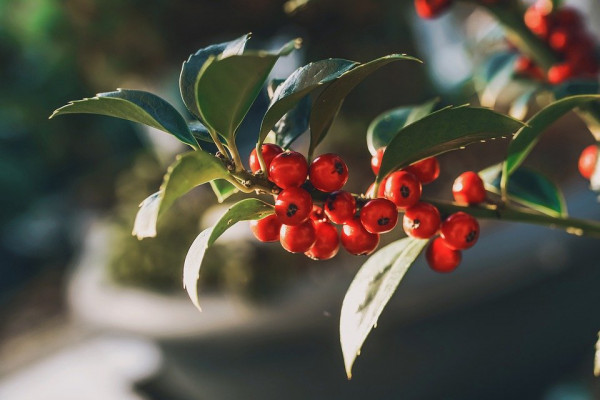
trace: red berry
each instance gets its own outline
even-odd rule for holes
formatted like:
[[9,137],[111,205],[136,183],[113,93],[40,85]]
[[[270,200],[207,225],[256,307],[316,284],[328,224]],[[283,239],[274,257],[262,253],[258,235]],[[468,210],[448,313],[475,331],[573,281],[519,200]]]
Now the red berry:
[[316,222],[314,224],[316,237],[316,241],[312,246],[305,254],[312,259],[323,260],[333,258],[337,253],[339,249],[339,238],[337,230],[331,223],[325,222]]
[[582,23],[581,16],[579,12],[573,8],[569,7],[562,7],[555,11],[553,15],[554,20],[557,25],[561,27],[567,28],[576,29],[580,28]]
[[298,225],[307,219],[312,210],[312,199],[309,193],[301,188],[292,187],[283,190],[276,196],[275,207],[275,212],[280,221],[284,224],[289,225]]
[[527,76],[533,79],[540,80],[545,80],[545,75],[544,71],[529,58],[524,56],[520,56],[515,63],[514,70],[515,68],[515,73]]
[[304,156],[298,152],[290,151],[275,156],[271,162],[269,169],[269,179],[278,186],[284,189],[301,186],[305,182],[308,172],[308,165]]
[[438,237],[433,240],[428,246],[426,253],[426,258],[429,265],[433,271],[445,273],[453,271],[460,264],[462,257],[461,250],[454,250],[449,247],[442,238]]
[[[273,144],[265,144],[261,146],[263,158],[265,162],[268,171],[271,163],[274,157],[283,152],[283,150],[280,146]],[[255,173],[261,169],[259,161],[257,155],[256,148],[254,148],[251,153],[249,157],[249,163],[251,171]]]
[[415,175],[406,171],[397,171],[389,175],[385,184],[385,197],[390,200],[400,209],[404,209],[415,205],[420,199],[422,190],[421,183]]
[[371,161],[371,167],[374,174],[377,175],[379,172],[381,164],[382,159],[385,151],[385,147],[382,147],[377,150],[375,155],[372,156]]
[[382,198],[378,198],[369,201],[363,206],[360,212],[360,221],[367,231],[371,233],[383,233],[391,231],[396,226],[398,218],[398,213],[396,205],[389,200]]
[[415,0],[415,6],[417,14],[422,18],[430,19],[438,16],[444,11],[451,5],[451,0]]
[[324,205],[324,210],[327,217],[333,222],[337,224],[342,224],[349,220],[354,216],[356,209],[356,202],[353,196],[349,193],[345,191],[337,191],[330,194],[327,198]]
[[542,10],[534,5],[527,9],[524,15],[524,20],[527,27],[538,36],[545,38],[548,34],[550,27],[550,19],[548,15]]
[[575,75],[575,72],[572,64],[567,62],[563,63],[557,64],[548,69],[547,76],[548,81],[552,84],[559,84],[567,80]]
[[288,251],[294,253],[303,253],[309,250],[316,240],[316,234],[313,221],[307,220],[301,224],[293,226],[283,224],[280,231],[280,242],[283,248]]
[[582,152],[579,158],[578,164],[578,168],[580,173],[584,178],[589,179],[591,178],[595,170],[597,162],[598,150],[598,146],[595,144],[586,147]]
[[404,170],[413,174],[420,180],[422,184],[427,184],[432,182],[438,177],[440,172],[440,168],[439,163],[436,157],[429,157],[413,164],[406,168]]
[[472,171],[468,171],[461,174],[454,182],[452,189],[455,201],[460,204],[479,204],[486,200],[486,193],[483,182],[478,174]]
[[259,241],[264,242],[271,242],[278,241],[280,234],[281,222],[275,214],[273,214],[259,220],[254,220],[250,221],[250,227],[254,235]]
[[449,216],[442,224],[440,230],[441,236],[449,247],[456,250],[462,250],[472,247],[478,240],[480,228],[476,219],[467,213],[462,212],[458,212]]
[[548,41],[550,45],[554,50],[558,52],[562,52],[566,51],[569,47],[574,38],[573,32],[565,28],[559,28],[552,29],[549,36]]
[[345,223],[342,228],[341,239],[342,246],[350,253],[356,255],[367,255],[373,252],[379,243],[379,235],[368,232],[360,222],[360,217],[356,216]]
[[365,194],[367,198],[381,198],[385,197],[385,186],[388,179],[388,177],[387,177],[383,179],[378,188],[377,195],[375,195],[374,190],[375,182],[370,185]]
[[427,239],[433,236],[439,230],[441,219],[440,214],[437,208],[429,203],[419,202],[419,203],[407,209],[403,219],[403,227],[406,234],[415,238]]
[[313,186],[317,189],[324,192],[332,192],[341,189],[348,180],[348,169],[344,161],[338,155],[329,153],[317,157],[311,164],[309,168],[309,178]]
[[313,205],[313,207],[309,217],[311,219],[315,222],[326,222],[329,220],[328,219],[324,212],[323,208],[320,207],[316,205]]

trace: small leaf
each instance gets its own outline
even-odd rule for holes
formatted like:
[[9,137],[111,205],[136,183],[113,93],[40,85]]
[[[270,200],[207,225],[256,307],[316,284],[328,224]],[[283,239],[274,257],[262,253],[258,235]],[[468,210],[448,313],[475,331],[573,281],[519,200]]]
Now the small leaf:
[[232,184],[226,180],[222,179],[218,179],[210,182],[212,189],[216,196],[219,203],[221,203],[232,195],[238,192],[238,189]]
[[327,59],[311,63],[299,68],[295,71],[282,83],[278,85],[274,91],[269,107],[263,118],[259,134],[258,145],[262,144],[270,131],[280,119],[300,101],[312,92],[325,86],[358,64],[358,63],[342,59]]
[[133,232],[139,239],[156,236],[156,223],[159,217],[180,197],[195,187],[204,183],[227,176],[228,172],[219,159],[207,152],[200,150],[177,156],[176,160],[168,169],[165,175],[159,192],[151,196],[142,203],[137,215]]
[[542,133],[553,123],[572,109],[586,104],[595,100],[600,100],[600,95],[580,95],[578,96],[566,97],[551,104],[541,110],[527,121],[527,126],[522,127],[513,138],[509,144],[507,158],[504,164],[504,169],[507,181],[511,174],[519,167],[538,141]]
[[343,301],[340,320],[340,339],[347,376],[351,379],[351,370],[354,362],[364,342],[371,330],[376,325],[380,315],[408,269],[429,241],[410,238],[404,238],[382,248],[372,255],[362,266],[351,283]]
[[261,52],[250,52],[238,55],[211,57],[206,61],[199,74],[195,83],[195,91],[197,98],[197,103],[202,119],[208,127],[213,129],[227,139],[233,141],[235,133],[260,91],[272,68],[280,56],[287,55],[299,44],[298,40],[288,43],[276,53]]
[[421,62],[421,61],[413,57],[402,54],[393,54],[362,64],[358,65],[343,74],[322,91],[315,101],[310,118],[311,143],[308,153],[310,159],[316,147],[324,138],[332,124],[346,96],[359,84],[370,75],[385,65],[396,61],[407,60]]
[[201,117],[196,98],[195,85],[198,76],[205,62],[212,56],[217,56],[222,54],[226,55],[232,55],[241,54],[244,50],[246,43],[251,34],[246,34],[232,41],[218,44],[215,44],[199,50],[188,58],[183,64],[180,76],[179,85],[182,98],[186,106],[191,113],[200,119]]
[[192,244],[189,250],[184,263],[183,285],[194,305],[200,310],[197,291],[197,282],[199,278],[199,273],[206,250],[211,245],[228,229],[239,221],[261,219],[275,212],[273,206],[266,203],[258,199],[250,198],[241,201],[233,205],[219,220],[214,227],[209,228],[201,232]]
[[[508,197],[512,200],[544,214],[556,217],[567,217],[568,215],[566,204],[563,193],[556,184],[542,174],[526,168],[521,167],[514,172],[508,186]],[[484,182],[486,190],[500,195],[500,186],[502,170],[501,164],[497,164],[480,172],[480,176]]]
[[193,148],[198,148],[198,144],[181,115],[174,107],[161,98],[151,93],[137,90],[118,89],[117,91],[97,94],[96,97],[74,101],[54,111],[50,118],[60,115],[76,113],[87,113],[105,115],[144,124],[171,134]]
[[524,125],[522,122],[488,109],[462,106],[455,108],[446,108],[433,113],[401,129],[388,145],[383,157],[377,180],[379,182],[392,171],[403,168],[417,161],[446,152],[462,148],[470,144],[511,134]]
[[374,156],[379,148],[387,146],[391,140],[403,127],[412,123],[431,113],[438,100],[434,99],[420,105],[406,106],[399,107],[385,112],[374,119],[368,127],[366,136],[368,148],[371,154]]

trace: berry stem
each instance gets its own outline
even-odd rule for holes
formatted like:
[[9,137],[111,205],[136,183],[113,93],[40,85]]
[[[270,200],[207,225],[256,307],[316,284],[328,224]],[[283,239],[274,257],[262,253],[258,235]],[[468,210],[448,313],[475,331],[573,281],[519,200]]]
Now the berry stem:
[[546,215],[512,207],[508,205],[501,207],[494,205],[464,206],[449,202],[430,200],[424,200],[438,208],[442,214],[452,214],[459,211],[463,211],[477,218],[516,222],[520,222],[534,224],[563,230],[570,234],[581,236],[585,235],[593,237],[600,238],[600,223],[596,222],[572,218],[558,217],[554,217]]
[[267,166],[262,153],[262,146],[260,142],[259,141],[256,145],[256,153],[261,169],[262,173],[263,171],[264,176],[268,176]]

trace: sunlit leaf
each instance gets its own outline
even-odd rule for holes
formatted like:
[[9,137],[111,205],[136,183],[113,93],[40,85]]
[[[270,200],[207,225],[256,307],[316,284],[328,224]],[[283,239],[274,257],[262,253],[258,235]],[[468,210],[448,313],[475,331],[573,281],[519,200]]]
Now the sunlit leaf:
[[50,118],[60,115],[82,113],[87,113],[105,115],[144,124],[171,134],[183,142],[194,148],[198,148],[198,144],[181,115],[176,109],[160,97],[148,92],[136,90],[118,89],[117,91],[97,94],[96,97],[74,101],[54,111]]
[[192,244],[189,250],[184,263],[183,285],[194,305],[200,310],[197,289],[197,282],[199,278],[199,273],[206,250],[228,229],[240,221],[261,219],[275,212],[273,206],[257,199],[249,198],[241,201],[230,207],[214,226],[201,232]]
[[222,179],[217,179],[210,182],[212,189],[216,196],[219,203],[221,203],[232,195],[238,192],[238,189],[232,184],[226,180]]
[[429,241],[410,238],[404,238],[382,248],[375,253],[365,262],[356,275],[345,296],[342,306],[340,321],[340,339],[346,371],[349,379],[353,364],[364,342],[371,330],[377,323],[380,315],[408,269]]

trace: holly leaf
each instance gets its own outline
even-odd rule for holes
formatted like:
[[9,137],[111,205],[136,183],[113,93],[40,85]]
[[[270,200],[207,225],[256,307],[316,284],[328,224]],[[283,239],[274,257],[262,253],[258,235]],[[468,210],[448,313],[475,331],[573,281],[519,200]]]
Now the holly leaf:
[[364,342],[371,330],[377,323],[379,317],[407,271],[429,241],[410,238],[403,238],[382,248],[372,255],[362,266],[351,283],[343,301],[340,320],[340,339],[347,376],[350,380],[352,367]]
[[288,54],[299,46],[300,40],[295,40],[288,43],[277,52],[273,53],[263,51],[246,53],[237,55],[223,55],[216,57],[209,57],[198,74],[195,84],[195,90],[197,105],[202,119],[208,128],[212,129],[222,135],[228,141],[234,141],[236,131],[259,93],[276,61],[282,56]]
[[376,179],[378,183],[392,171],[403,168],[417,161],[449,151],[463,148],[470,144],[505,136],[511,134],[524,125],[524,123],[489,109],[462,106],[455,108],[447,108],[434,112],[415,122],[402,128],[389,143],[383,157],[379,173]]
[[392,54],[356,66],[344,73],[321,92],[315,101],[310,118],[310,125],[311,139],[308,154],[310,159],[317,145],[324,139],[340,109],[345,98],[356,86],[373,73],[382,67],[393,62],[407,60],[421,62],[421,61],[413,57],[402,54]]
[[197,102],[197,95],[195,89],[195,84],[202,67],[209,57],[222,55],[226,56],[239,54],[243,53],[247,41],[250,37],[250,34],[246,34],[232,41],[211,45],[201,49],[192,55],[183,63],[179,81],[181,95],[185,105],[192,114],[201,119],[201,116]]
[[512,139],[509,144],[507,157],[503,169],[505,176],[502,186],[506,185],[510,177],[522,163],[537,143],[545,130],[553,123],[568,112],[575,108],[596,100],[600,100],[600,95],[578,95],[564,98],[552,103],[538,112],[531,118],[527,121],[527,125],[522,127]]
[[232,184],[226,180],[222,179],[217,179],[210,182],[212,189],[216,196],[219,203],[221,203],[234,194],[238,192],[238,189]]
[[[507,193],[509,198],[514,201],[542,213],[555,217],[568,217],[568,213],[565,199],[563,193],[555,183],[545,176],[528,168],[521,167],[514,172],[509,183]],[[500,187],[502,171],[502,164],[496,164],[480,172],[481,177],[487,190],[493,193],[500,194]]]
[[270,104],[264,117],[260,128],[258,142],[257,146],[261,146],[269,132],[281,118],[304,98],[315,90],[320,89],[327,85],[358,64],[358,63],[343,59],[327,59],[310,63],[297,69],[282,83],[277,86],[273,93]]
[[435,99],[419,105],[403,106],[387,111],[381,114],[372,121],[368,128],[366,137],[368,148],[371,154],[374,156],[379,148],[387,146],[393,137],[398,133],[401,128],[418,120],[431,113],[439,99]]
[[194,305],[201,311],[199,303],[197,289],[197,282],[199,278],[199,273],[206,250],[228,229],[240,221],[261,219],[271,214],[275,211],[273,206],[257,199],[249,198],[241,201],[230,207],[214,226],[201,232],[192,244],[186,256],[184,264],[183,285]]
[[198,143],[190,131],[183,117],[173,106],[161,98],[151,93],[138,90],[118,89],[117,91],[98,94],[94,97],[72,102],[54,111],[50,119],[60,115],[83,113],[97,114],[119,118],[147,125],[171,134],[184,143],[195,149],[199,148]]
[[219,159],[207,152],[200,150],[177,156],[175,162],[168,168],[159,191],[142,202],[136,217],[132,234],[140,239],[156,236],[156,224],[159,217],[180,197],[195,187],[210,181],[228,176],[228,172]]

